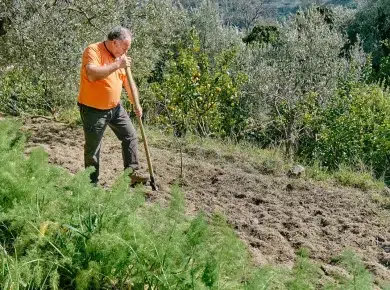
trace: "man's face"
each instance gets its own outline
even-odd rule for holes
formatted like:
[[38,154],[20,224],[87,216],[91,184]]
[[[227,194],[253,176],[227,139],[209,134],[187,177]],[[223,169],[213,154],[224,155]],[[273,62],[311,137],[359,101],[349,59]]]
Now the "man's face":
[[128,51],[131,45],[131,40],[130,38],[126,38],[122,40],[113,40],[114,42],[113,49],[112,53],[113,53],[115,57],[119,57],[123,55],[123,54],[127,54]]

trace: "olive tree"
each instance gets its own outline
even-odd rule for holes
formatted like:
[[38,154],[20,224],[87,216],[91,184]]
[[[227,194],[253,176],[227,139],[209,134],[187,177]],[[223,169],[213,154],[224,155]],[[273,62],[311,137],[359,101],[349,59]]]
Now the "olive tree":
[[271,4],[271,0],[220,0],[219,3],[220,10],[225,24],[237,27],[245,31],[251,28],[259,21],[266,18],[270,18],[275,16],[276,10]]
[[257,131],[258,137],[263,144],[268,145],[272,143],[283,145],[287,153],[290,157],[306,129],[303,125],[305,110],[323,106],[331,99],[340,79],[346,75],[351,68],[346,59],[340,55],[345,42],[343,35],[329,25],[319,11],[314,8],[299,12],[287,21],[280,24],[278,41],[273,45],[251,45],[243,55],[242,62],[246,62],[249,78],[247,89],[247,102],[252,103],[253,130]]
[[27,111],[50,112],[54,114],[65,107],[75,105],[78,88],[81,57],[84,48],[91,43],[101,41],[106,38],[106,34],[114,25],[121,25],[129,27],[136,33],[132,51],[134,74],[142,87],[160,56],[160,52],[180,34],[180,30],[185,30],[186,13],[174,6],[170,0],[133,1],[117,0],[100,1],[96,0],[86,0],[50,1],[38,0],[34,1],[10,0],[0,1],[0,39],[2,43],[0,47],[0,110],[17,114]]
[[15,114],[24,111],[49,111],[54,114],[61,108],[74,104],[77,92],[81,55],[84,47],[89,43],[101,40],[108,29],[113,23],[117,23],[121,10],[117,8],[123,7],[124,1],[107,1],[103,4],[99,1],[90,0],[86,1],[45,1],[41,0],[31,1],[14,0],[2,3],[2,11],[10,22],[5,34],[1,38],[2,43],[1,50],[1,65],[8,68],[1,80],[1,104],[2,110],[7,110],[11,104]]
[[239,30],[232,27],[224,25],[218,5],[212,1],[208,0],[203,0],[198,9],[194,9],[190,15],[192,24],[199,33],[201,45],[201,49],[210,55],[215,55],[219,53],[223,50],[242,45],[241,39],[243,35]]
[[355,17],[351,22],[348,28],[348,34],[351,45],[355,43],[361,38],[365,52],[372,55],[372,61],[373,73],[371,77],[373,81],[381,80],[386,82],[387,86],[389,84],[390,70],[390,46],[389,42],[390,34],[390,24],[388,20],[390,16],[390,0],[380,0],[376,1],[372,0],[365,0],[363,1],[359,1],[359,6]]

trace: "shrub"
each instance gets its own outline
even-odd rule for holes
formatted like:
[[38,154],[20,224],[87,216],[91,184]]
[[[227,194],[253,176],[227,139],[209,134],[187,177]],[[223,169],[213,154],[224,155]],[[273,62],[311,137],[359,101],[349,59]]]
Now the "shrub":
[[390,107],[389,94],[378,86],[374,85],[352,85],[339,91],[336,97],[324,108],[311,111],[307,111],[306,121],[307,127],[312,128],[312,133],[310,137],[301,142],[299,154],[313,161],[318,160],[324,166],[330,169],[338,168],[341,164],[353,166],[357,164],[359,160],[373,169],[377,177],[387,176],[389,165],[389,155],[390,145],[388,138],[390,131]]
[[151,79],[152,83],[152,89],[155,99],[149,107],[153,107],[153,103],[158,103],[158,108],[155,114],[159,123],[174,128],[176,134],[180,136],[185,134],[187,130],[203,136],[233,136],[244,127],[247,115],[240,101],[239,88],[245,80],[245,76],[239,73],[235,74],[229,70],[232,62],[235,58],[235,50],[223,51],[215,60],[215,64],[208,58],[207,53],[201,52],[199,38],[193,30],[188,39],[184,40],[167,52],[166,59]]
[[72,101],[68,97],[64,99],[53,94],[53,89],[48,87],[49,85],[47,81],[43,77],[38,75],[31,70],[20,68],[11,68],[2,75],[0,75],[0,82],[1,86],[0,95],[0,112],[18,116],[19,115],[28,113],[43,114],[47,113],[56,114],[60,108],[68,107]]

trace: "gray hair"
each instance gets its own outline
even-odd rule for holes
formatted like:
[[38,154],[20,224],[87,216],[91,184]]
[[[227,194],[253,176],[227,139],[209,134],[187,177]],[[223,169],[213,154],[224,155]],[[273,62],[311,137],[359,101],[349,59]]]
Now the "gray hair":
[[132,34],[130,30],[126,28],[120,26],[116,26],[108,33],[107,38],[107,39],[111,41],[114,40],[123,40],[127,38],[133,39],[132,38]]

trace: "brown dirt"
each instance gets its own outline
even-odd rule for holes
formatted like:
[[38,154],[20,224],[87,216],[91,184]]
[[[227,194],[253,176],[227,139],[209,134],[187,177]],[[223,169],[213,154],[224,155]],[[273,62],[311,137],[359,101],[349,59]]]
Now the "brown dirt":
[[[328,269],[332,267],[330,259],[346,248],[352,248],[363,260],[369,269],[380,279],[390,281],[390,223],[389,212],[372,201],[371,195],[356,189],[312,182],[302,179],[288,178],[286,174],[269,175],[263,174],[248,162],[234,158],[230,161],[211,154],[200,154],[188,151],[183,157],[185,180],[182,185],[186,195],[188,213],[193,214],[201,210],[209,214],[217,211],[225,214],[253,255],[254,261],[258,264],[268,264],[292,266],[297,249],[304,247],[309,248],[313,259],[325,265],[322,269]],[[81,128],[72,128],[66,125],[43,119],[29,119],[24,127],[31,135],[28,142],[29,149],[40,144],[48,153],[50,162],[64,167],[74,174],[83,169],[83,134]],[[160,190],[153,193],[153,200],[164,201],[168,200],[171,185],[177,183],[180,172],[180,156],[177,150],[170,148],[161,142],[155,143],[151,142],[151,154],[157,181]],[[120,145],[108,128],[104,138],[101,156],[101,182],[103,186],[110,186],[122,170],[122,163]],[[146,173],[146,163],[142,144],[139,145],[141,160]]]

